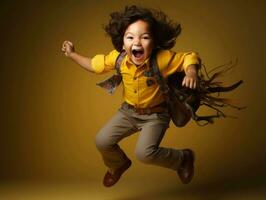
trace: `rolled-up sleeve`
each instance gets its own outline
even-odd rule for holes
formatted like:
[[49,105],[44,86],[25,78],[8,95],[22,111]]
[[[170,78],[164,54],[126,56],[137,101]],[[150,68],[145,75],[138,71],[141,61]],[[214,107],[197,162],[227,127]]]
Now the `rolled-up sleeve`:
[[106,55],[102,54],[98,54],[93,57],[91,61],[92,67],[94,71],[96,74],[100,74],[111,71],[111,70],[115,69],[115,63],[117,58],[119,54],[119,52],[115,50],[113,50],[108,54]]
[[198,53],[192,51],[186,52],[182,52],[176,53],[172,51],[166,50],[162,50],[164,51],[160,51],[157,56],[158,66],[159,64],[160,71],[162,71],[163,76],[166,77],[176,72],[185,71],[187,70],[188,66],[194,64],[200,66],[201,61],[199,56]]
[[200,66],[200,58],[198,54],[199,53],[193,52],[188,52],[190,53],[186,53],[184,57],[183,68],[186,72],[188,66],[193,64],[199,66]]

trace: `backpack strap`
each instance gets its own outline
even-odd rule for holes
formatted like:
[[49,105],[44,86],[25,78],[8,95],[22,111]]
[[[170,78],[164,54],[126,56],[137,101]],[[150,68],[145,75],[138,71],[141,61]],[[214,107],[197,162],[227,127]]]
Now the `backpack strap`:
[[[163,77],[159,69],[156,57],[158,50],[158,49],[153,52],[153,53],[151,57],[151,63],[152,69],[154,73],[155,78],[159,86],[168,105],[169,110],[171,118],[173,122],[177,127],[181,127],[185,125],[190,119],[192,114],[185,104],[180,101],[180,96],[173,91],[169,86],[167,82]],[[174,57],[176,55],[175,54],[174,54],[168,63],[168,66]]]
[[106,90],[111,95],[113,94],[116,89],[120,84],[122,81],[121,69],[121,65],[123,60],[126,55],[126,51],[124,50],[122,51],[121,51],[116,60],[115,64],[115,68],[117,73],[115,74],[111,77],[103,81],[96,84],[97,85],[101,87]]
[[125,50],[122,50],[118,56],[115,63],[115,68],[117,72],[117,74],[121,75],[121,66],[122,62],[126,55],[127,54]]
[[159,85],[160,88],[164,95],[168,95],[166,94],[168,93],[170,89],[168,85],[161,74],[160,70],[159,69],[156,57],[157,53],[159,50],[160,49],[155,49],[157,50],[154,50],[151,56],[151,65],[153,72],[154,75],[156,80]]

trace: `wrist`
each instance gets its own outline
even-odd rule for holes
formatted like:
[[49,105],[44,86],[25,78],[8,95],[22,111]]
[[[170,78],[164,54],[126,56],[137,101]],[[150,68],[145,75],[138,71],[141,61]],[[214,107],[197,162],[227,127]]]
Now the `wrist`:
[[187,76],[196,76],[197,74],[197,66],[193,64],[194,65],[189,65],[186,70],[187,71],[185,71]]
[[76,52],[72,51],[73,52],[69,52],[67,55],[67,57],[73,59],[75,56]]

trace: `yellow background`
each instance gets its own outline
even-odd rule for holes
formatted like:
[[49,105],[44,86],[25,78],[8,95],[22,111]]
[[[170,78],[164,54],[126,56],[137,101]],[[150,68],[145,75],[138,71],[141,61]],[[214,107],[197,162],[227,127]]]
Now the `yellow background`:
[[[247,109],[240,111],[225,109],[226,113],[235,116],[239,119],[226,119],[216,120],[215,124],[200,128],[193,122],[184,128],[179,129],[171,126],[160,145],[173,148],[192,148],[196,153],[196,166],[195,177],[191,185],[198,186],[214,183],[219,186],[230,182],[248,188],[265,187],[266,167],[265,155],[266,151],[265,118],[265,52],[266,18],[264,1],[242,1],[238,0],[230,1],[192,0],[188,1],[160,0],[126,1],[119,0],[113,1],[101,0],[95,1],[68,0],[64,1],[7,1],[0,3],[1,27],[0,70],[1,106],[0,153],[0,180],[2,184],[15,181],[33,181],[48,182],[59,181],[84,182],[95,181],[95,185],[100,185],[106,169],[94,144],[94,139],[97,132],[117,110],[122,100],[121,88],[111,97],[95,84],[110,75],[94,75],[84,70],[63,55],[60,50],[63,40],[69,40],[74,43],[76,51],[84,55],[91,56],[100,53],[106,53],[113,49],[110,39],[106,36],[102,27],[107,23],[111,12],[122,9],[130,3],[163,10],[172,19],[181,23],[183,29],[175,47],[174,51],[197,51],[208,69],[238,58],[238,65],[222,79],[229,84],[241,79],[245,82],[240,88],[224,96],[235,99],[239,105],[246,105]],[[120,142],[121,146],[133,161],[133,165],[121,181],[129,185],[134,181],[138,184],[133,187],[135,191],[143,187],[141,183],[151,186],[181,187],[177,175],[171,170],[140,163],[135,157],[134,150],[138,133]]]

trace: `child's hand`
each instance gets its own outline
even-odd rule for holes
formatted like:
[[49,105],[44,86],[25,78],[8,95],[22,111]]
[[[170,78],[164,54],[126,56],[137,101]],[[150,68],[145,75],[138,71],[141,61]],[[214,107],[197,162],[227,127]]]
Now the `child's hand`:
[[69,57],[71,53],[75,52],[73,43],[69,41],[64,41],[62,45],[62,50],[61,48],[62,52],[66,55],[65,56]]
[[190,65],[186,73],[186,75],[183,80],[182,85],[183,86],[193,89],[196,89],[198,81],[197,76],[197,70],[195,65]]
[[183,80],[182,85],[183,86],[193,89],[196,89],[197,85],[197,76],[191,75],[186,75]]

